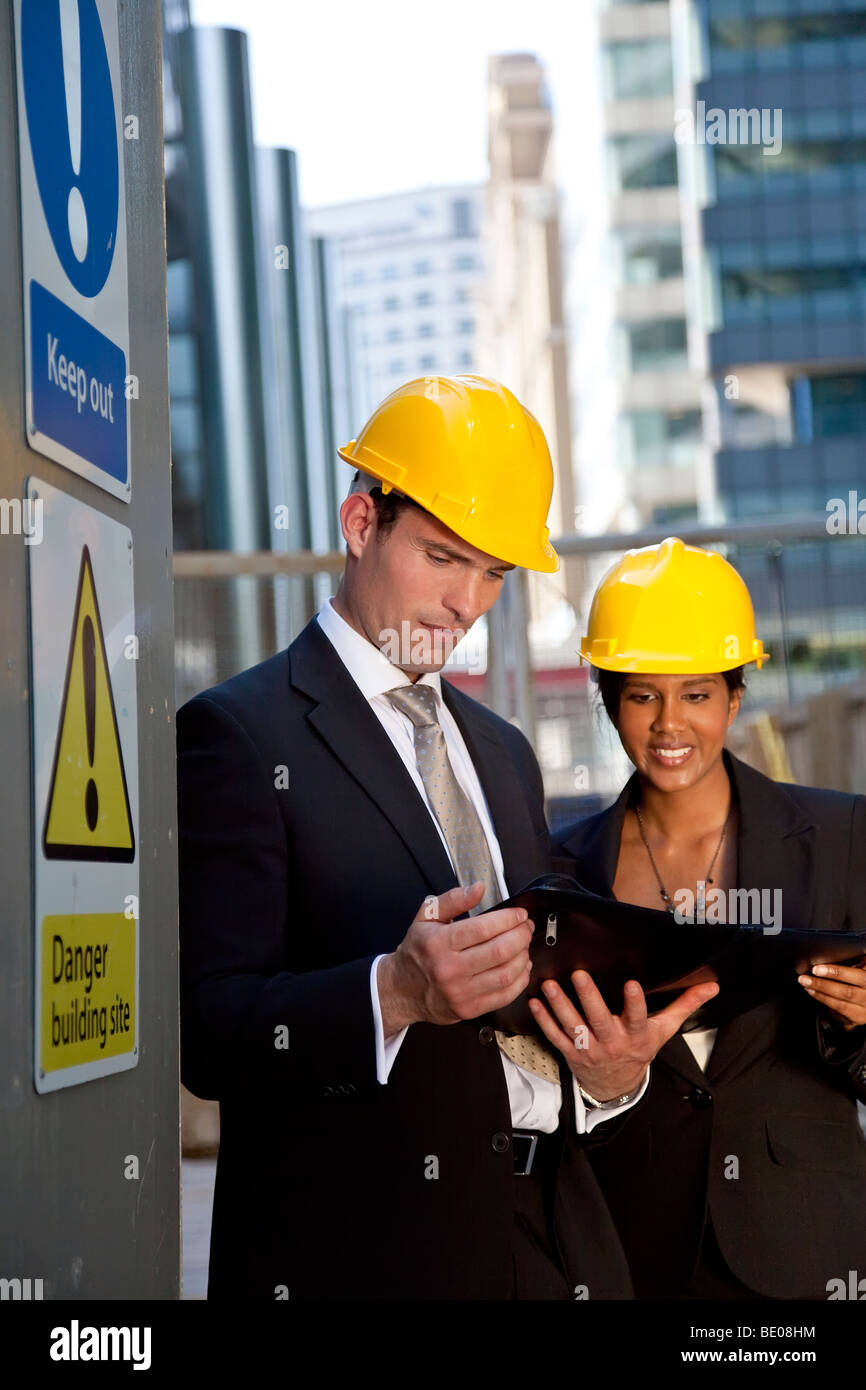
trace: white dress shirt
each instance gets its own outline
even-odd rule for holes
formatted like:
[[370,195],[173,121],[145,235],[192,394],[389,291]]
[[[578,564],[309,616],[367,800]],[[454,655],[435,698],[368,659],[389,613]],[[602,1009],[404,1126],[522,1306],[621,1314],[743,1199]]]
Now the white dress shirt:
[[[430,803],[416,762],[413,722],[393,705],[384,693],[399,685],[413,685],[404,671],[393,665],[379,648],[349,625],[334,608],[329,598],[316,615],[319,623],[401,757],[429,813],[450,860],[447,843]],[[510,895],[505,882],[501,852],[480,782],[459,729],[443,700],[439,672],[424,673],[418,680],[435,690],[438,718],[455,775],[478,815],[488,844],[501,901]],[[562,1087],[525,1070],[500,1053],[509,1096],[513,1127],[552,1133],[558,1127]],[[385,1040],[376,976],[381,955],[373,961],[370,978],[371,998],[375,1025],[377,1078],[385,1085],[408,1028]],[[640,1090],[627,1105],[601,1112],[586,1106],[574,1082],[576,1132],[589,1132],[595,1125],[629,1108],[643,1096],[649,1077],[648,1071]]]
[[714,1028],[694,1030],[682,1034],[683,1039],[689,1047],[698,1065],[702,1070],[706,1071],[709,1060],[715,1041],[718,1029]]

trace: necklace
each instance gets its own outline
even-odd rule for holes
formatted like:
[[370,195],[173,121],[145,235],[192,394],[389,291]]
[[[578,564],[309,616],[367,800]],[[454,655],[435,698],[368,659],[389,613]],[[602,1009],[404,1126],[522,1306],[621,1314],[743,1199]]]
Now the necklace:
[[[713,884],[712,872],[724,841],[733,808],[731,807],[722,828],[721,834],[704,880],[697,883],[696,916],[699,921],[704,920],[706,908],[706,884]],[[648,855],[660,889],[660,894],[669,913],[674,914],[674,904],[665,887],[647,838],[639,805],[635,804],[635,810],[640,834]]]

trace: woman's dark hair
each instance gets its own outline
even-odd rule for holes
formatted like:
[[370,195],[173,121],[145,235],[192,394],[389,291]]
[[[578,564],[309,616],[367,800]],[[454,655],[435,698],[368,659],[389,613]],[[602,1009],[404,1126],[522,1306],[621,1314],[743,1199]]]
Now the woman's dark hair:
[[[600,697],[611,723],[616,727],[621,696],[627,674],[593,667],[592,676],[598,687]],[[721,672],[730,693],[746,689],[743,665]]]

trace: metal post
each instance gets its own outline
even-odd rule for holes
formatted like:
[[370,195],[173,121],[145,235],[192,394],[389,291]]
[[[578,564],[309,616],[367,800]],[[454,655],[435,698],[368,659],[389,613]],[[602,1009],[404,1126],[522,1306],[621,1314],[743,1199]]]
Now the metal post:
[[[125,1070],[106,1067],[92,1079],[38,1091],[36,981],[47,978],[35,959],[34,883],[42,872],[44,791],[31,772],[53,748],[56,733],[37,739],[33,710],[52,708],[30,681],[30,641],[66,661],[77,571],[57,561],[68,551],[77,565],[85,550],[78,535],[47,528],[38,546],[5,528],[0,536],[0,667],[2,800],[0,804],[0,890],[4,923],[0,938],[0,1279],[20,1281],[10,1296],[51,1299],[173,1299],[179,1292],[179,1206],[176,823],[171,510],[159,5],[97,3],[104,41],[91,27],[87,41],[119,55],[109,94],[100,109],[103,161],[116,143],[125,201],[125,248],[128,288],[128,381],[130,484],[127,499],[27,444],[22,253],[34,253],[39,207],[21,233],[20,180],[30,176],[33,139],[17,108],[15,31],[11,21],[0,25],[0,246],[0,495],[21,500],[29,475],[96,535],[113,537],[117,574],[134,575],[134,607],[122,614],[122,628],[98,634],[117,656],[118,632],[137,638],[138,656],[111,664],[116,689],[135,692],[138,727],[120,698],[116,714],[127,744],[129,782],[136,785],[135,821],[138,882],[137,1057]],[[76,891],[60,906],[70,927],[83,922],[79,899],[110,876],[111,865],[87,862],[77,842],[67,850]],[[93,570],[104,616],[117,601],[104,577],[107,561],[94,545]],[[54,591],[43,585],[41,606],[29,612],[27,575],[58,573]],[[47,6],[42,46],[59,46]],[[77,303],[71,278],[64,306],[72,323]],[[105,701],[96,712],[98,738],[106,731]],[[105,896],[105,914],[122,918],[109,894]],[[82,199],[87,216],[94,206],[92,184]],[[92,64],[82,100],[93,99]],[[77,328],[82,343],[96,341],[84,325]],[[62,719],[60,695],[52,725]],[[111,100],[117,113],[112,141]],[[17,154],[19,129],[26,158]]]
[[793,675],[791,667],[782,561],[784,546],[779,542],[773,542],[766,548],[774,585],[776,589],[780,620],[781,649],[785,676],[787,701],[790,706],[794,701]]

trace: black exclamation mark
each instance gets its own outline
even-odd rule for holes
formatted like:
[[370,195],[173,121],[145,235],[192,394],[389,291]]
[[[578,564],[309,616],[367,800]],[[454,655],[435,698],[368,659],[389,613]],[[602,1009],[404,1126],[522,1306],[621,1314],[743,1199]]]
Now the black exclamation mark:
[[[92,769],[95,754],[96,654],[95,633],[91,617],[86,615],[82,629],[82,655],[85,715],[88,757],[89,763]],[[85,812],[89,831],[95,830],[98,818],[98,794],[95,782],[92,777],[88,781],[85,793]]]

